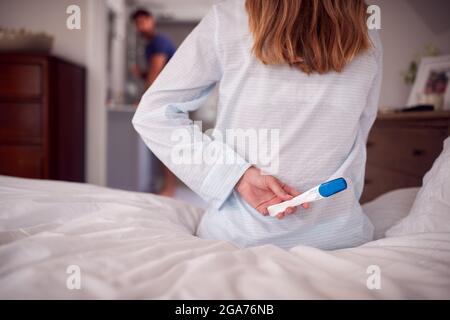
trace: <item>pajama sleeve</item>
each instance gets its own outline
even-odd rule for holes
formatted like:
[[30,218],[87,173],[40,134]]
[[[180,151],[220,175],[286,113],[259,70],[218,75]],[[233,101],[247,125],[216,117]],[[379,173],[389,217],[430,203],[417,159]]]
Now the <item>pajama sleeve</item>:
[[[360,117],[360,124],[359,128],[360,132],[358,138],[362,140],[361,144],[354,144],[357,145],[363,146],[364,150],[363,153],[365,158],[358,159],[354,159],[362,153],[355,152],[345,161],[349,162],[353,162],[363,166],[361,170],[357,170],[353,171],[356,175],[351,176],[352,181],[356,194],[357,199],[360,199],[364,187],[365,173],[365,169],[367,160],[366,153],[366,145],[370,131],[376,119],[378,111],[379,103],[383,72],[383,56],[382,45],[377,31],[370,31],[370,34],[373,46],[372,54],[375,61],[375,71],[368,93],[365,107]],[[337,176],[346,175],[346,173],[339,172]]]
[[383,57],[382,44],[380,40],[379,35],[377,31],[370,31],[371,39],[374,47],[373,52],[374,57],[376,62],[376,66],[377,70],[373,79],[372,85],[369,92],[367,99],[367,104],[365,109],[362,115],[360,120],[361,124],[361,128],[364,140],[367,141],[369,134],[370,130],[372,126],[375,121],[377,115],[379,104],[380,94],[382,82],[383,71]]
[[212,138],[202,133],[201,129],[190,119],[188,113],[201,107],[213,90],[214,86],[220,81],[222,73],[218,43],[218,32],[219,24],[214,6],[193,31],[185,40],[153,84],[147,91],[142,98],[132,121],[134,127],[150,150],[179,178],[189,187],[211,205],[219,209],[229,196],[245,171],[249,168],[250,164],[231,147],[221,140]]

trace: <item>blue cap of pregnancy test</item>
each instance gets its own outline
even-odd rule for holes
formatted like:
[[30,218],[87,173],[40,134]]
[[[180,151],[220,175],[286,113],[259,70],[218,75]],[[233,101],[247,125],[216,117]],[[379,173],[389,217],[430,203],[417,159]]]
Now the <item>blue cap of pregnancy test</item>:
[[319,192],[322,197],[329,197],[343,191],[347,189],[347,183],[345,179],[343,178],[339,178],[334,180],[321,184],[319,188]]

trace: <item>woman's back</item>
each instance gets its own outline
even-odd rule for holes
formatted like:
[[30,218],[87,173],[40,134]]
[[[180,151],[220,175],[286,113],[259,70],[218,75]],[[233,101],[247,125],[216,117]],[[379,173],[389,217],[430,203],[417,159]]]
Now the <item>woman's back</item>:
[[[173,85],[174,73],[178,75],[177,79],[194,74],[193,68],[202,68],[202,73],[195,79],[198,84],[217,82],[219,86],[219,102],[216,128],[225,143],[233,148],[245,161],[262,169],[299,190],[304,191],[332,178],[345,177],[350,181],[349,190],[325,201],[314,203],[308,211],[302,210],[281,221],[263,216],[246,202],[234,191],[217,205],[213,205],[206,211],[198,231],[199,237],[229,240],[243,247],[266,244],[274,244],[284,248],[289,248],[299,244],[309,245],[325,249],[332,249],[359,245],[370,240],[372,236],[372,225],[362,212],[359,201],[363,186],[366,156],[365,142],[376,115],[381,78],[381,47],[377,34],[371,34],[373,48],[357,56],[340,72],[333,71],[323,74],[313,73],[309,75],[287,64],[265,65],[253,55],[254,38],[250,30],[244,0],[228,0],[217,5],[203,21],[193,37],[180,49],[193,55],[200,55],[205,62],[199,62],[192,56],[184,63],[198,63],[184,72],[176,60],[149,91],[153,93],[153,103],[165,102],[163,89]],[[201,177],[198,190],[201,195],[209,192],[204,188],[218,182],[219,174],[213,170]],[[185,181],[191,182],[195,191],[195,180],[199,178],[184,174]],[[206,71],[204,64],[213,69]],[[204,167],[199,172],[209,170]]]
[[[288,65],[265,65],[252,55],[253,38],[248,27],[248,17],[245,11],[244,0],[225,1],[217,11],[218,27],[218,54],[221,61],[223,76],[220,82],[217,128],[223,131],[227,129],[262,129],[279,130],[279,177],[284,181],[303,190],[323,182],[335,173],[350,153],[361,126],[360,119],[364,111],[369,111],[372,118],[376,113],[377,105],[372,106],[372,110],[366,110],[369,95],[379,68],[376,55],[380,54],[379,40],[374,36],[375,49],[355,58],[341,73],[331,72],[323,75],[315,74],[308,75]],[[359,162],[365,162],[363,154]]]

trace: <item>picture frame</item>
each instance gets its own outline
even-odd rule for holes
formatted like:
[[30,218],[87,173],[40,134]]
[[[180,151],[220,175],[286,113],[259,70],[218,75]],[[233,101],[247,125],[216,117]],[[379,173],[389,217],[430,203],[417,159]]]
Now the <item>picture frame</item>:
[[443,56],[429,57],[422,58],[408,101],[408,106],[411,107],[423,104],[429,104],[434,105],[436,111],[445,110],[450,110],[450,55],[441,55]]

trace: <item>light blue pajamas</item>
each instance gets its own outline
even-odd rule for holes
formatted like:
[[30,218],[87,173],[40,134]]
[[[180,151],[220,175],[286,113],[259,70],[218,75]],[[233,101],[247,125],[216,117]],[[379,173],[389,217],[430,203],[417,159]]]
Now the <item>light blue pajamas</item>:
[[[359,200],[363,187],[366,156],[366,142],[368,134],[376,116],[381,83],[382,51],[377,33],[370,32],[374,48],[353,60],[342,73],[314,74],[309,76],[287,65],[264,65],[251,54],[253,41],[243,0],[229,0],[215,5],[183,43],[152,86],[144,95],[133,120],[133,124],[149,148],[182,180],[209,204],[197,232],[201,238],[228,240],[241,247],[271,244],[287,249],[299,245],[306,245],[324,249],[335,249],[360,245],[372,239],[373,227],[361,208]],[[260,133],[270,129],[278,134],[278,171],[273,175],[302,192],[336,177],[344,177],[350,181],[349,190],[329,199],[314,203],[309,210],[301,210],[281,220],[263,216],[245,202],[233,189],[246,170],[252,165],[262,168],[264,164],[250,158],[243,143],[232,144],[206,135],[188,118],[188,112],[200,108],[214,87],[219,85],[218,113],[216,127],[220,132],[241,129]],[[180,164],[174,160],[174,151],[180,143],[174,138],[180,130],[189,133],[190,142],[184,142],[183,147],[192,149],[195,154],[214,150],[223,156],[236,157],[234,162],[212,161]]]

